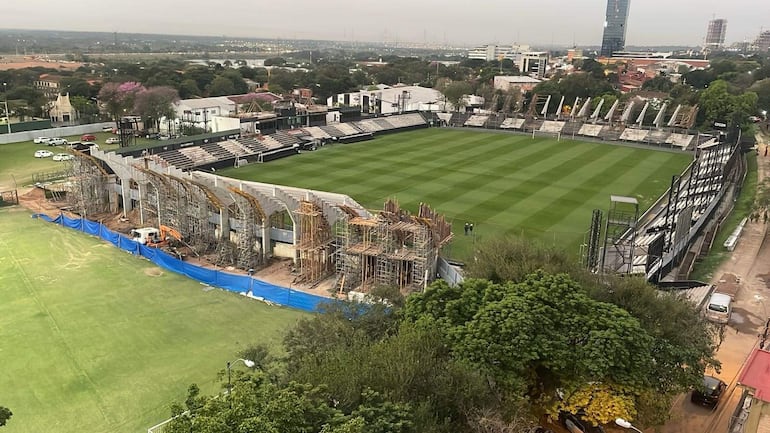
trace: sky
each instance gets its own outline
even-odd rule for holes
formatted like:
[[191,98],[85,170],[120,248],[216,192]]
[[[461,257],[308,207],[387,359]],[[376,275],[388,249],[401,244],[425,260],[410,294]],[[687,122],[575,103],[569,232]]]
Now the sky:
[[[198,35],[241,37],[359,41],[449,43],[453,45],[504,44],[518,43],[542,46],[600,45],[606,0],[417,0],[388,0],[380,2],[369,0],[272,0],[213,1],[209,0],[71,0],[67,2],[52,0],[5,0],[0,12],[0,28]],[[697,46],[702,43],[709,20],[714,17],[728,19],[726,42],[753,40],[763,27],[770,29],[770,0],[631,0],[626,44],[630,46],[669,45]]]

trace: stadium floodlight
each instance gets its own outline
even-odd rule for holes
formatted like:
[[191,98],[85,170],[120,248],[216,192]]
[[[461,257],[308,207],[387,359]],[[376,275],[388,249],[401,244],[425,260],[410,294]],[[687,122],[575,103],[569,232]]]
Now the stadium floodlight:
[[231,381],[231,366],[238,362],[242,362],[247,368],[252,368],[257,364],[253,361],[248,359],[240,358],[233,361],[228,361],[226,365],[227,371],[228,382],[227,387],[227,396],[229,403],[230,408],[232,408],[232,402],[230,396],[232,388]]

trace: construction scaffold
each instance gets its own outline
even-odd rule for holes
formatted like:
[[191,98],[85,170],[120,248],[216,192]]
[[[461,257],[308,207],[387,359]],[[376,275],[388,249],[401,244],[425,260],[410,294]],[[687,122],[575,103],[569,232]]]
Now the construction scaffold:
[[393,199],[385,203],[384,209],[374,218],[362,218],[351,214],[349,218],[337,225],[337,241],[340,251],[337,269],[341,276],[339,287],[342,291],[356,289],[366,291],[378,286],[396,286],[403,290],[422,290],[435,275],[439,249],[451,240],[451,224],[425,204],[421,204],[417,216],[413,216],[399,206]]

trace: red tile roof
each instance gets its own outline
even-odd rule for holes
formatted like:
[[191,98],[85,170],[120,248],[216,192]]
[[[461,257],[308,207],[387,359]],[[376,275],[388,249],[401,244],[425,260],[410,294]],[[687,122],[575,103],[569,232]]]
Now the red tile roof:
[[755,398],[770,403],[770,352],[765,350],[755,349],[750,356],[740,375],[738,380],[739,384],[754,390],[753,394]]

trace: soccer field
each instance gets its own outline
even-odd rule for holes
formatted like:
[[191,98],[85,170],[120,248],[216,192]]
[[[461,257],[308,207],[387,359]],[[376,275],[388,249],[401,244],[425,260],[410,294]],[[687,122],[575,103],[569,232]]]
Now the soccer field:
[[[378,137],[371,141],[330,146],[284,159],[227,170],[220,174],[237,178],[348,194],[368,208],[381,209],[383,201],[393,196],[407,209],[415,211],[421,201],[447,215],[452,222],[455,239],[446,252],[452,258],[467,259],[475,242],[491,237],[508,234],[521,235],[560,245],[575,252],[589,227],[592,209],[608,210],[610,194],[635,196],[644,210],[667,189],[672,175],[680,173],[692,159],[692,155],[616,145],[583,142],[498,133],[441,129],[423,129]],[[464,222],[474,223],[474,236],[464,236]]]
[[23,208],[0,208],[0,405],[9,407],[15,413],[2,433],[35,432],[140,432],[170,416],[170,403],[183,401],[188,385],[196,382],[205,393],[219,390],[216,375],[240,350],[257,342],[275,346],[285,330],[302,317],[303,313],[266,305],[229,292],[209,288],[187,278],[166,272],[143,259],[134,257],[90,236],[32,218]]

